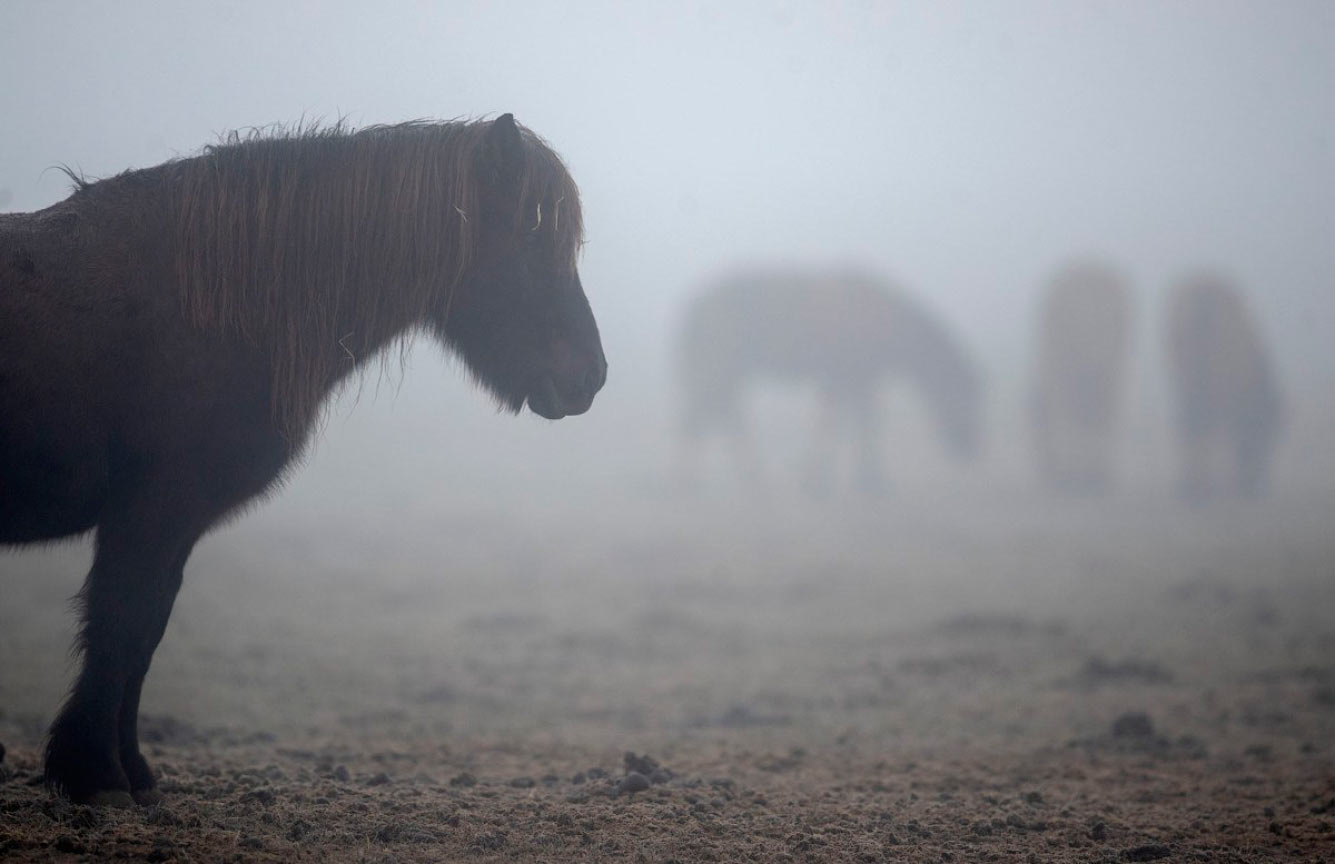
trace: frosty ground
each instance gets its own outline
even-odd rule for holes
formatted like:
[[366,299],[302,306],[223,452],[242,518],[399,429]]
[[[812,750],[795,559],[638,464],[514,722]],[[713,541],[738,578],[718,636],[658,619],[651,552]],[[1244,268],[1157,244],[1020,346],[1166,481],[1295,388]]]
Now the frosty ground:
[[460,495],[443,506],[385,505],[371,517],[344,502],[259,512],[208,540],[198,549],[144,695],[143,739],[167,797],[161,806],[125,811],[73,807],[38,786],[41,737],[69,681],[69,606],[89,551],[79,545],[5,555],[0,611],[0,856],[7,860],[293,861],[1206,861],[1335,860],[1335,536],[1330,531],[1331,496],[1317,492],[1189,511],[1165,495],[1125,493],[1106,500],[1049,501],[1018,493],[892,495],[884,500],[792,501],[724,494],[684,503],[679,494],[627,489],[619,500],[497,498],[480,505]]

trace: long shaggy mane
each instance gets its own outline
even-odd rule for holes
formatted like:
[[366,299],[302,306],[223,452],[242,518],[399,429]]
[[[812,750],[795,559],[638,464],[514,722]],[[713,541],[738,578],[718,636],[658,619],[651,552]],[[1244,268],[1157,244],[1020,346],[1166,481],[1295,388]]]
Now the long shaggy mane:
[[[393,340],[407,338],[430,318],[444,316],[477,248],[481,201],[494,184],[482,169],[491,120],[464,122],[417,121],[351,130],[342,124],[271,128],[231,134],[198,155],[160,166],[174,232],[175,274],[185,317],[204,331],[240,336],[267,351],[273,371],[271,403],[279,427],[294,440],[315,420],[331,384]],[[529,231],[544,216],[555,232],[553,268],[574,268],[583,233],[579,192],[560,158],[536,133],[519,126],[524,147],[513,231]]]

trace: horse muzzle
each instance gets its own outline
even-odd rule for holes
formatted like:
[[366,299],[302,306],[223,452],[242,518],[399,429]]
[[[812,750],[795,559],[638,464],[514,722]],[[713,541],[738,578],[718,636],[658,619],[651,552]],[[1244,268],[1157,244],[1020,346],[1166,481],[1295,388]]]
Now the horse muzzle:
[[528,396],[527,402],[530,410],[542,417],[553,420],[585,413],[591,407],[594,397],[606,382],[607,362],[600,350],[597,355],[579,363],[573,362],[567,357],[564,362],[556,364],[551,373],[540,377]]

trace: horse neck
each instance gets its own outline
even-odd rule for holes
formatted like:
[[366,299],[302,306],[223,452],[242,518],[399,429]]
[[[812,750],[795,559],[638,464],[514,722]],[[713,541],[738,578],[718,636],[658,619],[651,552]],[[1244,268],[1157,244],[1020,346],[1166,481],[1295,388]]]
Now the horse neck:
[[445,308],[467,260],[472,236],[465,212],[477,203],[460,193],[460,160],[451,158],[450,141],[423,141],[424,132],[366,140],[346,138],[276,140],[225,148],[182,166],[178,195],[178,264],[185,314],[202,329],[239,335],[266,351],[273,369],[274,411],[284,429],[294,429],[315,415],[329,390],[372,356]]

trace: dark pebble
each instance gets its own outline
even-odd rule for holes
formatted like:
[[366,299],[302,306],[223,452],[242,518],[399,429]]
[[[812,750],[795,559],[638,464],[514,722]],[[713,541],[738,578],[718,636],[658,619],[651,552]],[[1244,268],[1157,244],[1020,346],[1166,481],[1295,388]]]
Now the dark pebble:
[[1107,837],[1107,829],[1105,823],[1100,821],[1095,823],[1090,830],[1090,838],[1096,841],[1104,841]]
[[1122,856],[1124,860],[1134,862],[1153,861],[1169,857],[1172,853],[1168,846],[1161,844],[1148,844],[1124,850]]
[[638,755],[628,750],[623,757],[624,768],[627,773],[635,772],[648,776],[660,767],[658,762],[648,755]]
[[633,793],[643,791],[650,787],[650,781],[641,773],[632,771],[625,776],[620,782],[616,788],[618,793]]
[[5,746],[0,742],[0,763],[3,763],[6,751]]
[[582,771],[575,774],[571,779],[571,783],[577,785],[585,783],[587,778],[585,772]]
[[342,782],[348,782],[350,779],[350,774],[345,765],[339,765],[334,768],[333,773],[334,778]]
[[533,788],[536,784],[533,778],[528,776],[522,776],[512,779],[509,783],[510,786],[516,788]]
[[587,770],[585,773],[589,779],[603,779],[609,776],[608,775],[607,771],[599,767],[595,767]]
[[1037,791],[1031,791],[1024,794],[1023,798],[1028,804],[1037,805],[1044,803],[1044,799],[1041,793]]
[[386,772],[382,771],[374,775],[366,781],[368,786],[377,786],[390,784],[392,782],[392,778]]
[[273,803],[276,797],[274,792],[270,789],[262,787],[245,793],[241,797],[242,802],[257,802],[263,805],[269,805]]
[[81,853],[85,851],[86,847],[74,837],[70,835],[62,835],[57,838],[54,844],[57,850],[63,852],[73,854]]
[[462,772],[449,780],[449,785],[453,787],[472,787],[476,785],[477,779],[470,773],[466,772]]
[[658,785],[669,782],[673,777],[672,772],[662,768],[658,768],[648,775],[649,782],[654,785]]

